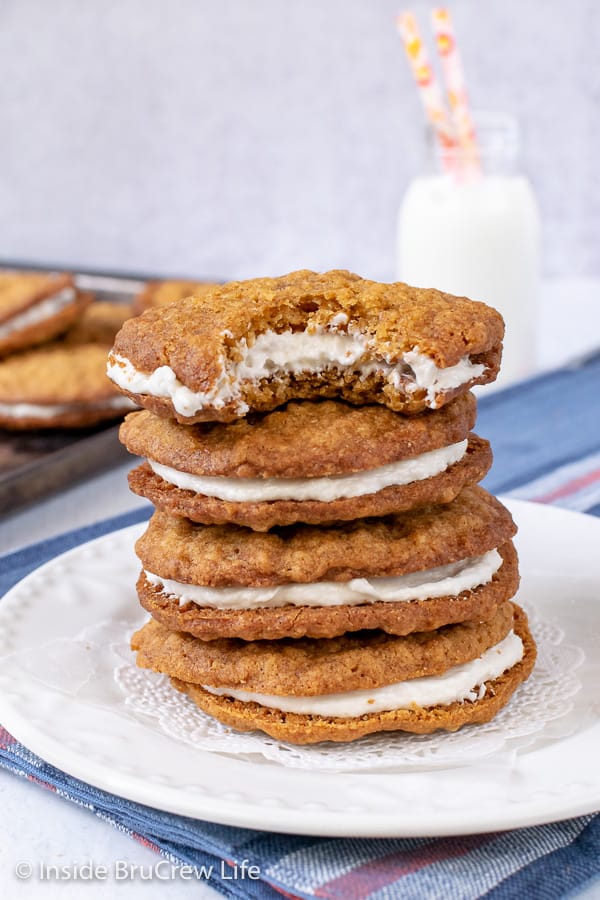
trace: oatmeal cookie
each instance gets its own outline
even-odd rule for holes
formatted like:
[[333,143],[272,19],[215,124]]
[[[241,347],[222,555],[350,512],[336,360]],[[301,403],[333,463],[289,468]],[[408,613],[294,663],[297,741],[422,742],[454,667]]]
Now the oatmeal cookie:
[[328,527],[299,524],[263,533],[233,525],[205,526],[157,511],[153,515],[145,532],[136,544],[136,551],[145,569],[160,577],[188,584],[215,587],[261,587],[293,583],[344,582],[357,578],[399,576],[431,569],[480,555],[505,543],[515,535],[516,528],[509,512],[499,501],[482,488],[477,486],[464,489],[452,503],[444,506],[430,505],[401,514],[372,519],[362,519]]
[[206,524],[236,523],[259,531],[296,522],[321,524],[404,511],[419,505],[450,502],[467,485],[479,482],[490,468],[492,455],[488,442],[469,432],[477,416],[475,398],[469,393],[436,412],[429,411],[414,417],[401,416],[382,406],[353,407],[341,401],[293,402],[281,409],[228,424],[212,423],[183,426],[171,419],[160,418],[145,410],[129,415],[121,427],[119,436],[130,452],[147,457],[147,462],[129,474],[131,491],[145,497],[163,511]]
[[[450,595],[404,601],[384,601],[365,597],[361,603],[323,606],[285,604],[281,606],[233,609],[213,608],[190,601],[182,603],[177,596],[165,592],[161,584],[152,584],[143,571],[139,576],[137,590],[140,603],[156,620],[171,630],[185,632],[203,640],[223,638],[238,638],[248,641],[306,637],[317,638],[332,638],[346,633],[364,630],[379,629],[393,635],[403,635],[418,631],[432,631],[444,625],[476,619],[486,619],[493,615],[499,605],[514,596],[519,586],[518,560],[513,544],[509,542],[497,549],[503,561],[489,581]],[[319,583],[314,586],[314,599],[319,602]]]
[[112,301],[98,301],[94,300],[83,311],[77,320],[62,337],[63,342],[68,345],[77,345],[90,343],[101,344],[107,348],[111,347],[118,332],[126,320],[131,317],[133,313],[130,304]]
[[183,424],[215,420],[229,422],[252,411],[269,411],[292,399],[341,398],[356,404],[379,403],[401,413],[417,414],[428,408],[439,408],[474,385],[493,381],[499,369],[504,329],[502,317],[487,305],[431,289],[373,282],[343,270],[320,274],[301,270],[282,277],[232,282],[163,308],[151,310],[123,325],[109,358],[108,374],[125,394],[156,414],[176,418]]
[[148,309],[165,306],[190,296],[201,296],[218,284],[211,282],[203,282],[188,280],[166,280],[162,281],[151,281],[147,283],[139,294],[133,300],[133,315],[139,315]]
[[361,690],[370,690],[395,682],[442,674],[452,667],[475,659],[506,636],[513,626],[513,605],[508,601],[499,607],[492,618],[448,625],[434,631],[413,633],[406,636],[393,636],[377,630],[343,635],[329,639],[303,638],[245,642],[234,639],[222,639],[209,642],[201,641],[188,634],[172,632],[152,619],[132,636],[131,646],[137,653],[137,664],[189,683],[232,688],[281,696],[315,696]]
[[[215,689],[172,676],[172,683],[177,689],[186,693],[204,711],[239,731],[262,731],[275,739],[298,744],[309,744],[325,741],[348,742],[369,734],[385,731],[401,731],[424,734],[440,730],[455,731],[465,725],[488,722],[506,705],[515,691],[530,675],[536,660],[536,648],[528,627],[526,614],[518,607],[514,606],[513,632],[507,635],[503,643],[521,640],[521,649],[505,662],[497,661],[495,677],[489,674],[493,667],[481,669],[479,664],[500,653],[503,642],[489,646],[479,659],[462,665],[472,667],[473,689],[460,699],[448,702],[447,691],[444,703],[411,704],[348,716],[287,711],[253,700],[235,698],[228,693],[229,685],[215,693]],[[448,667],[438,676],[430,676],[429,691],[435,697],[436,692],[443,689],[441,682],[447,681]],[[377,701],[379,695],[365,691],[358,705],[364,710]],[[443,631],[443,641],[448,649],[452,640],[447,632],[454,628],[465,639],[465,625],[459,625]],[[333,681],[346,693],[355,689],[337,679]],[[278,696],[258,694],[260,698],[277,704]],[[133,639],[134,649],[144,641],[139,632]],[[371,668],[358,655],[358,669]],[[412,687],[409,682],[398,685],[410,694]],[[336,688],[328,682],[322,683],[328,692]],[[302,706],[311,701],[310,695],[302,696]],[[252,696],[244,684],[244,690],[235,693]],[[460,669],[460,663],[457,668],[450,667],[454,676]],[[430,648],[435,640],[435,633],[429,638]],[[397,638],[396,641],[410,641],[412,638]],[[142,653],[141,665],[148,664]],[[496,633],[503,634],[505,624]],[[269,684],[279,684],[276,677]],[[473,640],[471,652],[478,641]],[[393,700],[380,705],[389,706]],[[452,653],[452,659],[461,658]]]
[[105,375],[106,348],[102,345],[90,344],[67,346],[59,341],[0,359],[0,426],[15,430],[38,428],[60,428],[82,427],[119,417],[131,409],[131,402],[116,391]]
[[49,340],[55,337],[72,325],[92,298],[89,294],[77,290],[72,276],[67,274],[50,274],[30,272],[2,271],[0,275],[0,355],[5,355]]

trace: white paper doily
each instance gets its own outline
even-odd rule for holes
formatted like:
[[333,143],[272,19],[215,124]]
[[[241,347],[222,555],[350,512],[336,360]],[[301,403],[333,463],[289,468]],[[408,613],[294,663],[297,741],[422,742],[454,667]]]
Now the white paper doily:
[[167,735],[206,751],[230,754],[257,754],[285,766],[304,769],[348,771],[372,769],[431,768],[468,765],[486,756],[495,755],[494,765],[499,751],[508,751],[505,762],[510,763],[510,751],[515,752],[531,743],[548,723],[566,716],[572,708],[572,699],[582,687],[575,670],[581,665],[585,654],[579,648],[563,642],[564,634],[558,626],[536,621],[529,611],[530,625],[538,647],[538,657],[533,674],[517,691],[507,706],[490,723],[465,727],[456,733],[439,732],[431,735],[413,735],[396,732],[376,734],[345,745],[330,742],[309,746],[291,745],[258,732],[240,733],[222,724],[198,708],[189,697],[173,688],[167,676],[137,668],[132,653],[122,645],[116,648],[119,655],[131,659],[115,669],[115,680],[124,694],[126,707],[134,714],[153,721]]

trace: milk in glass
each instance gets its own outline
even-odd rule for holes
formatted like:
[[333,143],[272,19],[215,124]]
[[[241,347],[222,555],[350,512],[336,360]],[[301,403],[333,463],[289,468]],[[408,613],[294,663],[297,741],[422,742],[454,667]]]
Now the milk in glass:
[[478,142],[477,156],[468,158],[458,150],[447,151],[444,158],[432,147],[429,170],[415,177],[408,187],[401,206],[398,225],[398,277],[409,284],[440,289],[455,294],[481,300],[499,310],[505,319],[506,327],[501,373],[496,384],[503,385],[531,374],[535,363],[535,325],[540,263],[540,227],[537,203],[529,181],[518,169],[518,128],[512,117],[492,113],[475,117]]

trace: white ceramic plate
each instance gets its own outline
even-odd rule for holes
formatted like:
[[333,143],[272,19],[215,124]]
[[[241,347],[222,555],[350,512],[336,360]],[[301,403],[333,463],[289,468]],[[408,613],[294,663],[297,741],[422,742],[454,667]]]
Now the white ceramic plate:
[[[20,741],[51,764],[102,789],[160,809],[225,824],[293,833],[344,836],[435,836],[523,827],[592,812],[600,807],[600,705],[600,519],[523,502],[506,501],[521,529],[517,540],[523,576],[520,597],[544,618],[560,625],[568,641],[584,649],[586,659],[580,671],[583,686],[566,721],[549,724],[543,735],[508,761],[483,760],[467,767],[415,772],[328,773],[285,768],[256,757],[238,758],[194,749],[119,711],[124,702],[111,678],[98,676],[86,690],[68,696],[50,686],[36,670],[36,649],[64,639],[64,648],[87,627],[111,618],[137,625],[141,617],[134,590],[139,565],[133,554],[133,543],[142,526],[133,526],[74,549],[32,573],[9,592],[0,604],[0,654],[17,653],[15,665],[0,665],[0,722]],[[81,673],[60,671],[76,683]],[[64,664],[59,653],[53,664],[69,666],[67,651]],[[94,703],[94,690],[103,701]]]

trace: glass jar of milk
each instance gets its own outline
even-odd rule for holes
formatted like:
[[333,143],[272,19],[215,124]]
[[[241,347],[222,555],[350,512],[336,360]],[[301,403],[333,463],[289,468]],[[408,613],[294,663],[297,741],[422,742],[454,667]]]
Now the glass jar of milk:
[[498,309],[505,319],[506,331],[501,372],[497,384],[503,385],[531,374],[535,364],[535,325],[540,266],[540,224],[537,203],[529,181],[519,169],[519,130],[516,120],[507,115],[492,112],[474,115],[477,138],[477,160],[467,159],[460,149],[442,152],[431,140],[423,173],[411,180],[403,200],[398,219],[397,274],[399,279],[412,285],[435,288],[482,301]]

